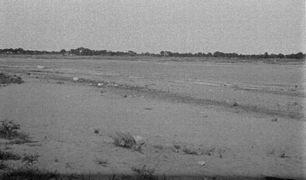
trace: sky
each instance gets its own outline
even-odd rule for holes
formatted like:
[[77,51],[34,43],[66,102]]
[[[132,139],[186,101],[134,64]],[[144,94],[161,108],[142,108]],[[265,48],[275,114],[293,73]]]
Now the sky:
[[0,0],[0,48],[19,48],[41,50],[59,50],[64,49],[69,50],[73,48],[82,47],[99,50],[127,51],[132,50],[138,52],[159,52],[163,50],[178,52],[213,52],[217,51],[255,54],[267,52],[272,53],[288,53],[305,52],[305,0]]

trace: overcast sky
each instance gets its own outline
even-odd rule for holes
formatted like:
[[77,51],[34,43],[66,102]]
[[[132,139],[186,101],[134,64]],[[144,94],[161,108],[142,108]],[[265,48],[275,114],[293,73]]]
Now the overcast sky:
[[83,46],[93,49],[101,49],[125,51],[132,50],[139,52],[158,52],[162,50],[167,50],[181,52],[213,52],[217,51],[245,53],[262,53],[266,52],[275,53],[293,53],[305,50],[305,0],[299,0],[0,0],[0,48],[19,47],[26,49],[49,50],[71,49]]

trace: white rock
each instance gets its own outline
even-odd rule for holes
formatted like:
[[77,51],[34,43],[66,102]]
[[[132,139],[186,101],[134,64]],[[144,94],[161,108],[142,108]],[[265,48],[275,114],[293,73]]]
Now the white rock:
[[73,81],[78,81],[80,79],[77,77],[73,77]]
[[44,69],[46,67],[39,65],[37,65],[37,68],[40,69]]
[[206,162],[204,161],[198,161],[198,164],[202,166],[205,166],[206,164]]
[[135,140],[137,144],[144,144],[144,139],[140,136],[133,136],[133,137]]

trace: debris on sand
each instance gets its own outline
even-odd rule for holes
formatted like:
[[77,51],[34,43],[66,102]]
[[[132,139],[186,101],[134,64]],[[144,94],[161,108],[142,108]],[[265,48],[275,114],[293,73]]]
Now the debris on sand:
[[97,86],[99,87],[101,87],[105,84],[101,83],[98,83]]
[[73,77],[73,81],[78,81],[80,79],[77,77]]
[[277,122],[278,121],[278,117],[277,119],[276,117],[271,120],[273,122]]
[[239,106],[238,102],[235,102],[231,105],[234,107],[235,107]]
[[0,84],[8,85],[9,84],[19,84],[24,83],[24,82],[21,77],[20,77],[16,75],[11,75],[0,72]]
[[132,137],[135,139],[136,143],[137,144],[141,145],[145,144],[145,142],[143,138],[143,137],[137,135]]
[[198,155],[201,153],[197,152],[197,150],[195,148],[191,147],[184,146],[182,149],[182,151],[186,154],[194,155]]
[[198,164],[202,166],[205,166],[206,164],[206,162],[204,161],[198,161]]
[[45,67],[41,65],[37,65],[37,69],[44,69]]

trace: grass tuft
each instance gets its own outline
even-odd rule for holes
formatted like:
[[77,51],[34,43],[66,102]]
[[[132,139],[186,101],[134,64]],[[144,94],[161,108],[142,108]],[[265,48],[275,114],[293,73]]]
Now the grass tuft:
[[16,75],[11,75],[0,72],[0,84],[4,84],[5,85],[14,83],[15,84],[19,84],[24,83],[24,82],[21,77],[20,77]]

